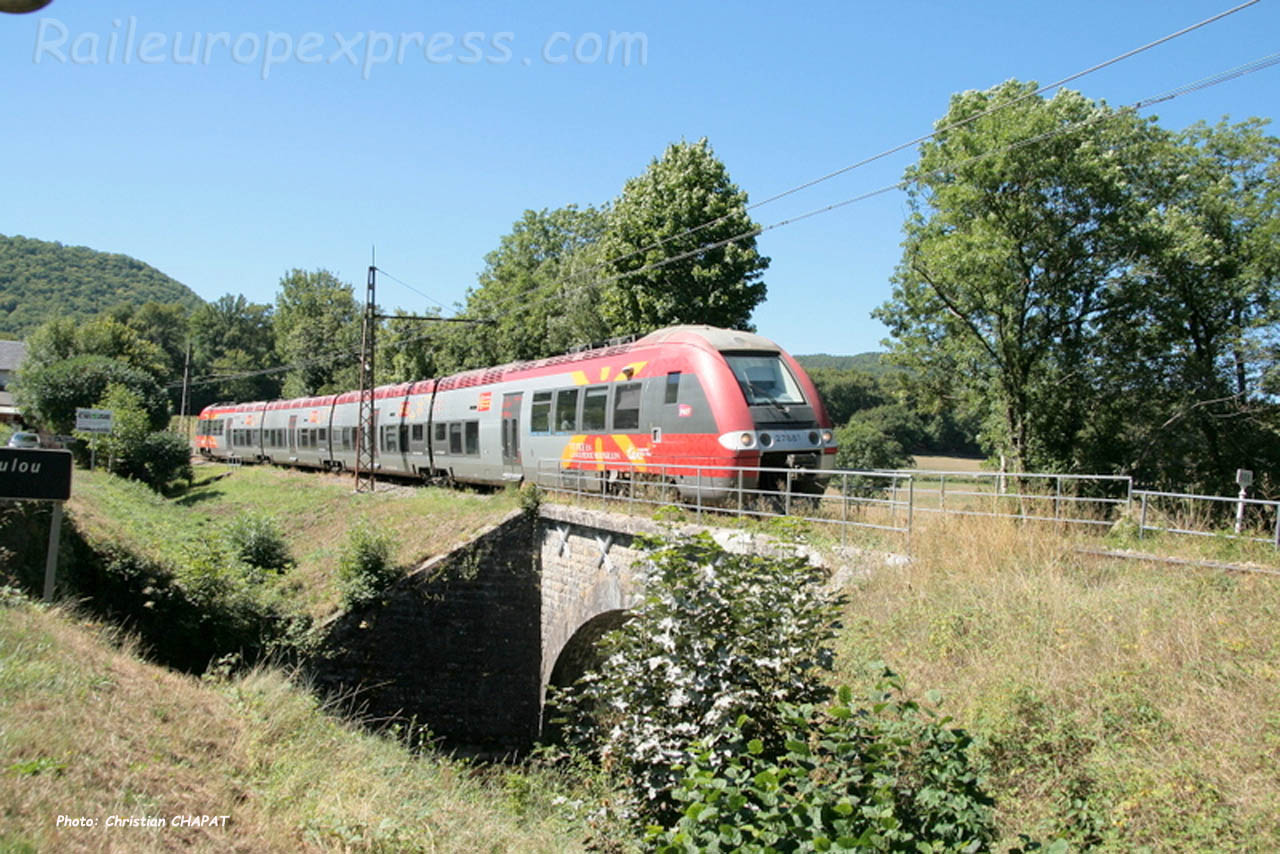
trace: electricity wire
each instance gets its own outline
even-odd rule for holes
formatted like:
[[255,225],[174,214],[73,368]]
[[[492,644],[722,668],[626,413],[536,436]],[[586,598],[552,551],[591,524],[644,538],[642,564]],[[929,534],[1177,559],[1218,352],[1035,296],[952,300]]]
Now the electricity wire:
[[[662,259],[628,272],[615,274],[590,283],[596,286],[663,267],[747,239],[896,190],[901,190],[924,177],[956,170],[988,158],[1011,152],[1053,138],[1072,133],[1127,113],[1135,113],[1154,105],[1231,81],[1280,64],[1280,51],[1136,102],[1111,113],[1105,113],[948,164],[926,173],[877,188],[838,202],[827,205],[769,224]],[[360,353],[353,351],[339,351],[326,356],[320,356],[290,364],[231,375],[211,376],[188,381],[189,386],[221,382],[272,374],[345,358],[358,358]],[[523,307],[553,299],[563,299],[570,292],[561,290],[527,300]],[[433,338],[436,332],[399,340],[396,344],[402,346]],[[183,384],[175,381],[166,387],[177,388]],[[554,284],[568,284],[566,279]],[[407,285],[422,296],[427,296]]]

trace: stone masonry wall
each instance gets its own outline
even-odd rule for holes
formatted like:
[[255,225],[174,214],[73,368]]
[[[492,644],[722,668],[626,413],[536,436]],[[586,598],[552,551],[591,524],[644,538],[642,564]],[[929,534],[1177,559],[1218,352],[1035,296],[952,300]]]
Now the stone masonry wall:
[[540,600],[538,572],[532,547],[532,523],[527,515],[515,512],[465,545],[418,567],[377,601],[341,616],[327,628],[326,652],[311,664],[312,675],[321,689],[343,697],[359,686],[355,705],[374,721],[417,720],[448,748],[479,755],[497,756],[526,749],[537,734],[540,706]]

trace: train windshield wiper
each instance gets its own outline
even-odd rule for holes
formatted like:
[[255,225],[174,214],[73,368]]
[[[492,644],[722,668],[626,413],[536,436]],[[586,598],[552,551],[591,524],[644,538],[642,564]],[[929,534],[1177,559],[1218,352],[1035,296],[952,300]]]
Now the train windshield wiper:
[[790,411],[778,401],[775,397],[764,391],[762,387],[756,383],[749,381],[749,386],[755,399],[762,399],[773,406],[785,415],[790,417]]

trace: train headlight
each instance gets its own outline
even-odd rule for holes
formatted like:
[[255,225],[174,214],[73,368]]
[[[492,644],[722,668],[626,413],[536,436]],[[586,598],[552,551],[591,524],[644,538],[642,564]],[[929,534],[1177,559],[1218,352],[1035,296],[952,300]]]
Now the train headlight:
[[821,435],[822,437],[822,442],[825,444],[830,444],[833,440],[833,432],[830,430],[823,430]]
[[771,435],[767,433],[759,433],[759,441],[762,447],[768,447],[772,445],[773,441]]
[[747,448],[751,447],[754,443],[754,437],[752,433],[748,432],[744,432],[740,434],[739,440],[742,447]]

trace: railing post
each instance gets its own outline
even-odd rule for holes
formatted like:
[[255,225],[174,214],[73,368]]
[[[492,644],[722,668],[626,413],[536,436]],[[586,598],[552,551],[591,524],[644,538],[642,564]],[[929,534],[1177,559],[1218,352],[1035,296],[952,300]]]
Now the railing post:
[[740,518],[743,514],[744,507],[743,484],[743,470],[740,466],[738,469],[737,485],[738,501],[738,514]]
[[1139,526],[1139,539],[1143,539],[1145,535],[1147,512],[1147,496],[1144,492],[1141,497],[1140,521]]
[[913,528],[914,504],[914,477],[909,475],[908,478],[908,501],[907,524],[907,528],[908,550],[910,546],[911,535]]
[[[848,502],[847,473],[842,473],[841,478],[842,511],[841,538],[842,547],[847,545],[848,515]],[[1278,544],[1280,544],[1280,505],[1277,505],[1278,519],[1277,523],[1278,539]]]
[[786,493],[784,499],[785,514],[789,516],[791,513],[791,504],[792,482],[793,469],[787,468],[786,489]]
[[696,501],[697,515],[697,519],[702,522],[702,469],[700,465],[696,470],[696,485],[697,497]]
[[946,495],[945,490],[946,474],[944,473],[940,475],[940,513],[945,515],[946,510],[945,497]]
[[1062,479],[1061,475],[1055,475],[1054,518],[1056,522],[1060,517],[1060,502],[1062,494]]
[[1280,549],[1280,503],[1275,504],[1276,518],[1274,529],[1274,545],[1276,549]]

